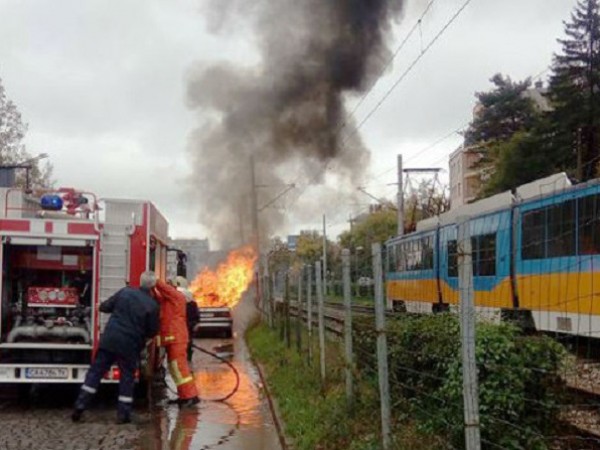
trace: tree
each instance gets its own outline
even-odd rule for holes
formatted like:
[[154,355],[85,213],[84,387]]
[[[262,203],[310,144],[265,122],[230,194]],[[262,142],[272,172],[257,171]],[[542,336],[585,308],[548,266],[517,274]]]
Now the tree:
[[597,165],[600,158],[600,107],[598,103],[600,99],[600,9],[599,0],[579,0],[568,22],[564,22],[566,38],[558,40],[562,47],[562,51],[554,56],[549,94],[553,104],[552,121],[555,127],[552,137],[554,146],[558,147],[562,153],[570,156],[576,163],[576,177],[583,181],[598,175]]
[[[9,165],[24,162],[33,158],[28,152],[23,142],[27,129],[27,125],[23,122],[21,114],[15,104],[11,100],[7,98],[4,87],[0,78],[0,165]],[[52,166],[47,162],[42,168],[37,161],[31,163],[30,180],[30,186],[34,188],[51,187]],[[17,185],[21,186],[25,186],[25,178],[24,174],[20,174],[17,178]]]
[[484,154],[488,146],[500,142],[506,142],[518,131],[528,130],[534,125],[537,113],[532,100],[523,94],[530,88],[531,83],[529,79],[519,82],[514,82],[509,78],[497,73],[490,80],[495,86],[492,90],[485,92],[479,92],[475,94],[478,102],[475,110],[474,119],[465,133],[465,146],[478,145]]
[[409,181],[409,186],[405,193],[404,206],[405,232],[411,232],[415,230],[418,222],[424,219],[442,214],[449,209],[450,203],[446,188],[440,184],[437,177],[433,180],[421,180],[415,188]]
[[371,213],[356,222],[352,229],[344,232],[340,235],[339,240],[341,247],[350,249],[354,253],[358,247],[370,254],[371,247],[372,243],[379,242],[384,242],[397,234],[397,212],[390,208],[383,208],[379,210]]
[[302,231],[297,241],[296,252],[297,257],[304,263],[311,264],[320,259],[322,255],[323,247],[323,237],[319,232],[312,230],[314,231]]
[[[508,77],[497,74],[491,80],[496,87],[488,92],[481,92],[476,94],[479,101],[474,119],[465,134],[465,145],[481,155],[476,167],[482,170],[482,187],[479,197],[487,197],[503,191],[514,189],[520,185],[564,169],[568,163],[567,159],[552,145],[554,132],[550,120],[551,105],[545,99],[538,87],[534,90],[530,89],[531,83],[529,79],[521,82],[514,82]],[[535,103],[529,92],[539,95]]]
[[270,248],[268,255],[269,272],[274,273],[281,271],[288,270],[292,266],[293,262],[294,254],[290,251],[285,243],[278,237],[274,237],[271,241],[269,246]]
[[481,196],[485,197],[516,188],[521,185],[554,173],[558,170],[557,161],[553,156],[553,149],[543,132],[537,130],[532,132],[522,131],[516,132],[510,140],[495,145],[489,149],[494,161],[494,168],[483,186]]

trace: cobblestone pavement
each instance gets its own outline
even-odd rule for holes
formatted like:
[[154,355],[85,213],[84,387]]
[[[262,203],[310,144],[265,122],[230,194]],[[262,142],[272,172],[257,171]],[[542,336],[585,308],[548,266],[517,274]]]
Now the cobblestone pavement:
[[84,420],[78,424],[73,424],[70,419],[71,406],[77,393],[77,387],[48,387],[29,400],[21,400],[12,391],[18,388],[4,389],[0,394],[3,399],[0,403],[0,450],[88,450],[96,449],[111,450],[140,448],[138,444],[140,433],[150,422],[150,416],[142,410],[138,412],[135,424],[116,425],[116,392],[102,392],[94,407],[84,415]]

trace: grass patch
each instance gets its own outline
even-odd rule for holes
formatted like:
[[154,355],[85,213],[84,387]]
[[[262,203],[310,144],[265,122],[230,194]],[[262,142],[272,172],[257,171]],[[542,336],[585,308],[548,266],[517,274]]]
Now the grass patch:
[[[342,343],[334,339],[327,341],[327,384],[322,386],[319,373],[318,346],[313,342],[314,358],[309,366],[307,359],[307,335],[302,333],[302,353],[297,352],[295,338],[295,325],[291,324],[290,349],[279,337],[279,331],[259,324],[248,333],[248,343],[256,360],[262,364],[271,390],[279,405],[287,435],[292,438],[297,449],[326,449],[367,450],[380,448],[380,412],[375,345],[377,336],[372,317],[356,317],[353,322],[354,334],[356,398],[351,411],[346,404]],[[457,316],[450,314],[423,316],[403,315],[387,322],[387,329],[392,417],[392,449],[430,450],[464,448],[463,395],[459,322]],[[477,325],[476,357],[478,370],[481,434],[483,439],[506,449],[552,449],[548,437],[556,435],[564,384],[559,376],[564,364],[565,349],[559,344],[546,336],[528,335],[508,323],[496,324],[481,322]]]
[[[301,450],[328,449],[361,450],[380,449],[380,411],[376,372],[365,372],[357,373],[355,378],[356,396],[353,407],[349,410],[345,397],[344,365],[340,343],[327,341],[327,374],[328,378],[325,388],[321,385],[318,362],[318,347],[313,344],[315,359],[309,367],[306,354],[307,336],[303,336],[304,351],[299,355],[293,343],[288,350],[284,342],[280,341],[277,331],[269,329],[266,325],[261,324],[256,326],[247,333],[247,341],[255,360],[263,366],[272,395],[276,398],[285,426],[285,433],[294,441],[294,448]],[[411,424],[403,424],[401,428],[396,428],[395,449],[434,449],[433,443]]]
[[[330,344],[331,356],[328,360],[328,382],[326,387],[322,389],[316,358],[309,368],[306,354],[299,354],[293,346],[289,349],[279,340],[277,332],[261,324],[250,330],[247,336],[247,341],[254,358],[263,366],[272,395],[276,398],[285,426],[286,433],[294,442],[294,447],[300,450],[327,449],[360,449],[377,448],[377,430],[369,423],[365,430],[365,417],[359,414],[363,407],[359,404],[351,411],[347,408],[341,375],[343,364],[333,346],[338,344]],[[368,422],[372,422],[372,411]],[[304,346],[307,343],[305,335]]]

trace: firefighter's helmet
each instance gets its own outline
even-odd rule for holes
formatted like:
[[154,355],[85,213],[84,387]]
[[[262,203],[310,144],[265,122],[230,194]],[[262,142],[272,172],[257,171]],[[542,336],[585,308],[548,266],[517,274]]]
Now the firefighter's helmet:
[[187,279],[181,276],[177,276],[175,280],[175,283],[176,287],[186,288],[188,287],[188,283]]

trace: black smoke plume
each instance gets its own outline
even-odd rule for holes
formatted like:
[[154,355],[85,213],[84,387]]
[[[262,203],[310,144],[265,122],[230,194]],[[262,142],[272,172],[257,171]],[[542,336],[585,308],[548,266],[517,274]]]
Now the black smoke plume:
[[[322,181],[325,163],[335,167],[337,190],[354,191],[369,161],[369,154],[356,131],[356,126],[344,103],[353,95],[356,99],[373,85],[390,56],[387,44],[393,21],[400,16],[403,0],[213,0],[208,15],[211,27],[231,30],[238,24],[249,25],[258,43],[259,60],[255,65],[226,63],[195,67],[189,78],[187,92],[188,105],[201,113],[202,124],[193,132],[190,142],[194,173],[192,184],[200,209],[200,219],[222,243],[234,244],[250,234],[249,194],[250,186],[249,156],[254,155],[257,184],[270,186],[259,190],[259,208],[281,190],[284,183],[299,182],[299,187],[286,198],[293,199],[307,182]],[[263,233],[277,228],[286,212],[266,208],[260,216]],[[304,208],[310,206],[317,219],[325,209],[338,205],[326,205],[327,198],[304,199]]]

